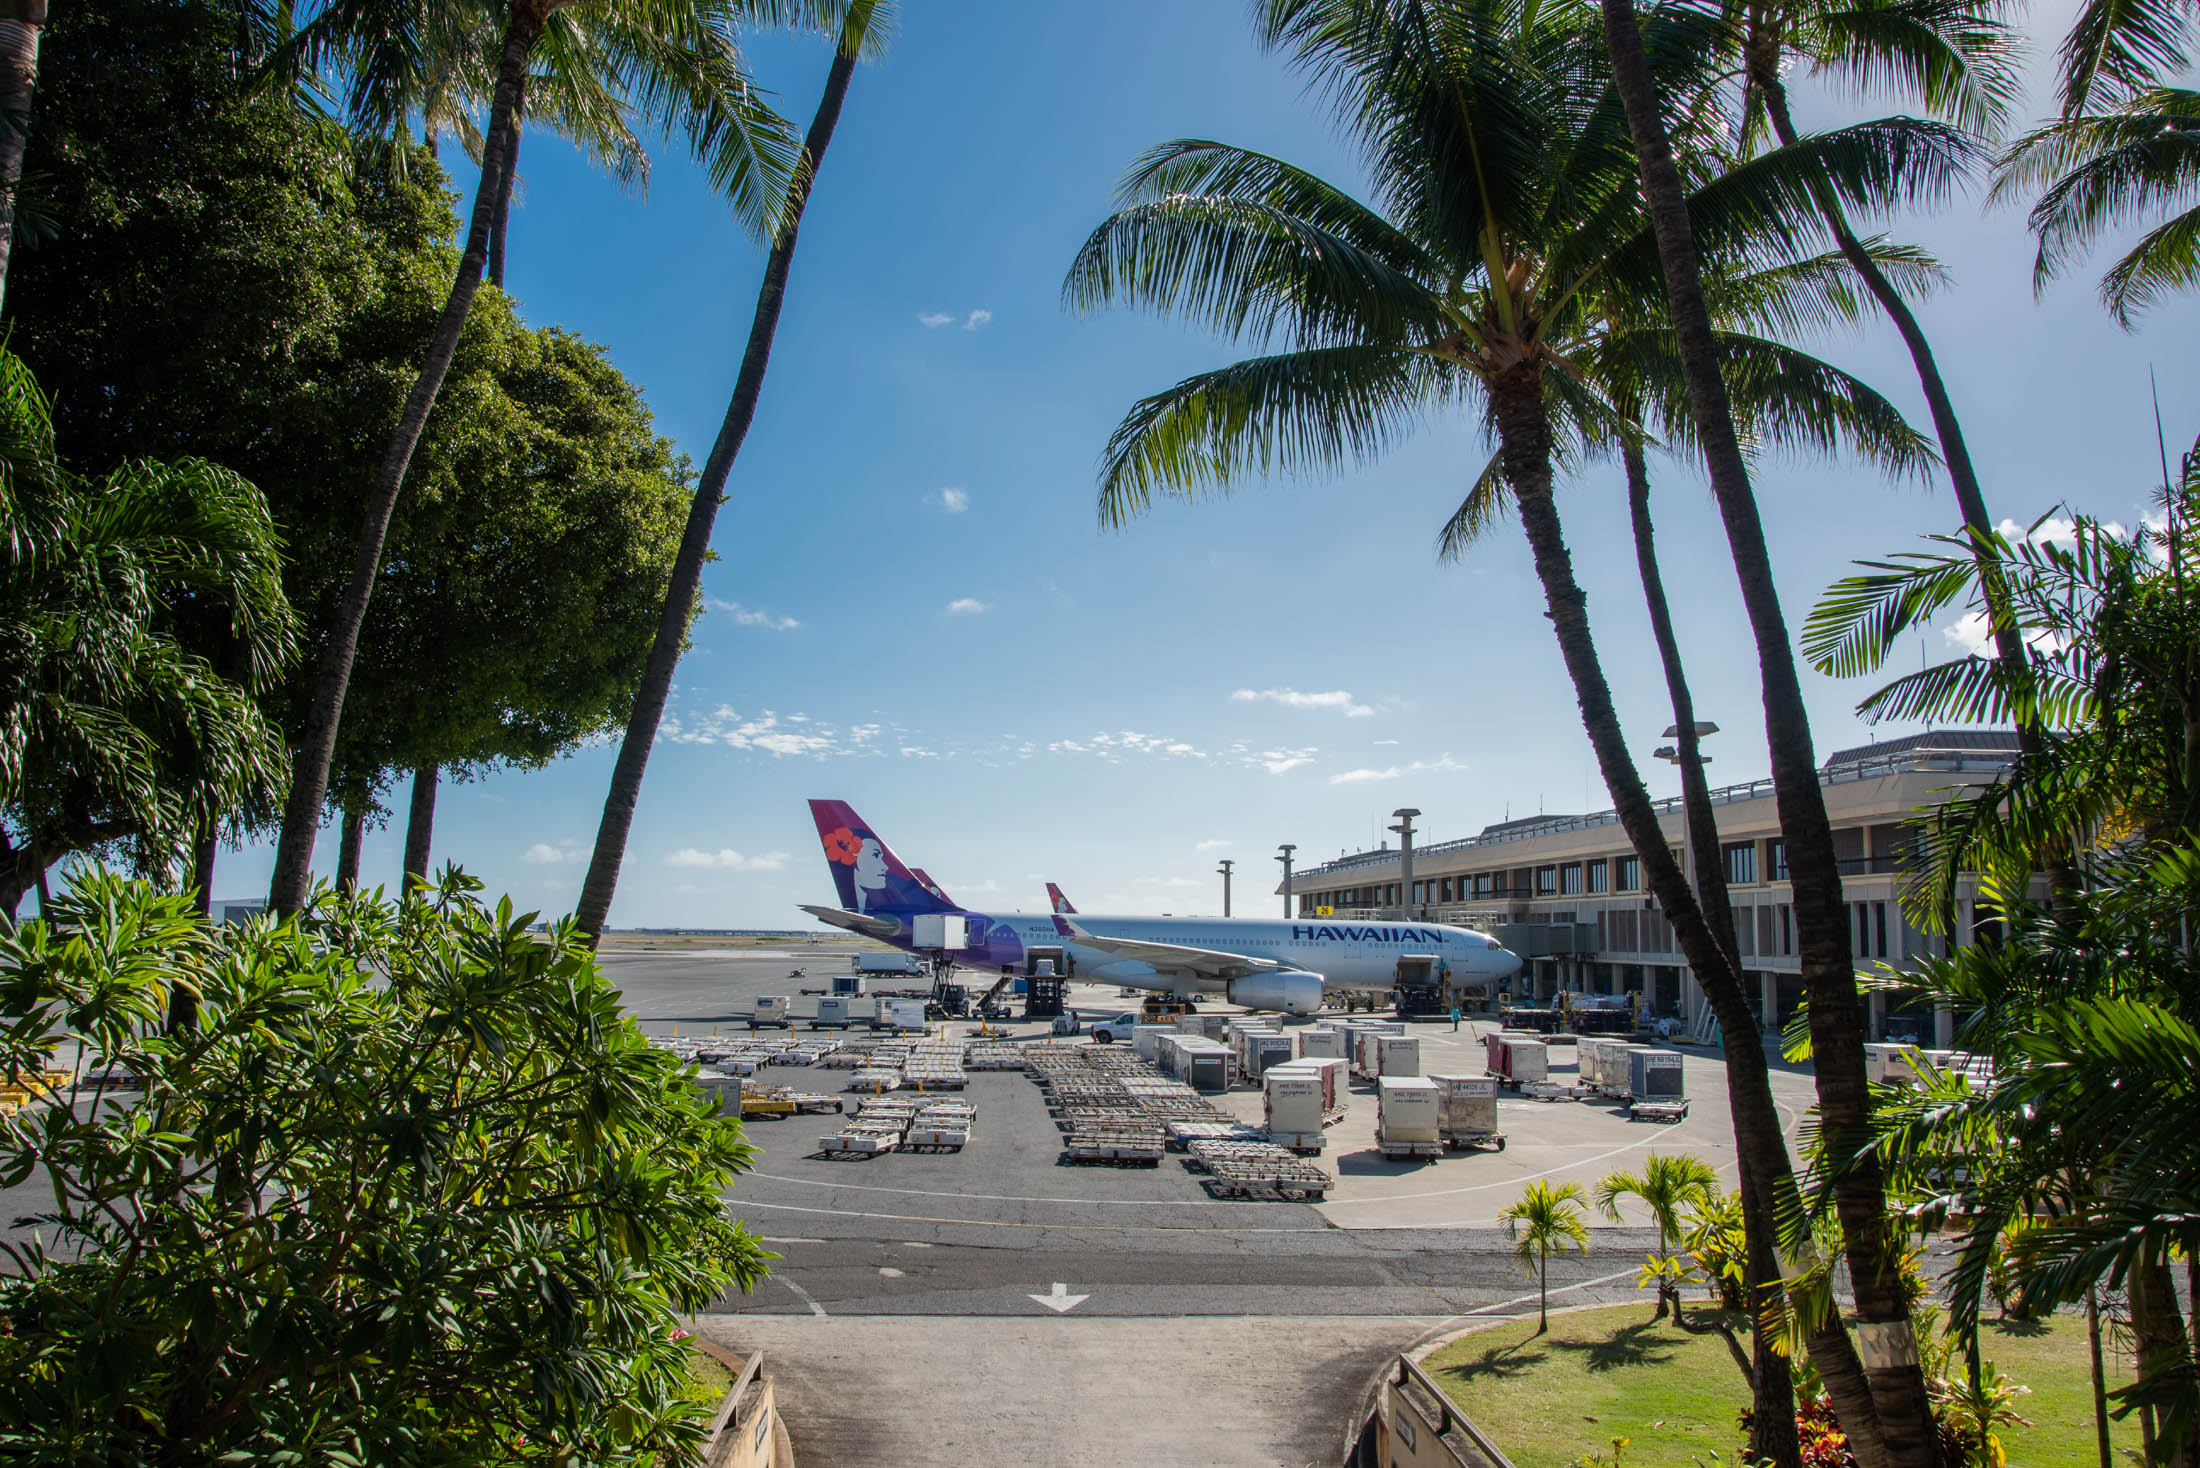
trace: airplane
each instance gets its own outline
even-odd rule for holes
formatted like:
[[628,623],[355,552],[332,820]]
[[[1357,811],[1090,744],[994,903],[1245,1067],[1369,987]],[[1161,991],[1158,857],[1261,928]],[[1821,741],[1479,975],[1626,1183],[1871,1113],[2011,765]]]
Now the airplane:
[[958,966],[1010,974],[1043,957],[1060,959],[1069,973],[1088,981],[1188,997],[1219,995],[1242,1007],[1305,1015],[1318,1012],[1328,989],[1388,989],[1403,957],[1432,955],[1453,983],[1466,987],[1500,984],[1520,971],[1523,961],[1490,936],[1455,926],[1425,922],[1360,923],[1326,919],[1297,920],[1137,916],[988,914],[958,908],[917,877],[845,801],[813,799],[809,804],[841,905],[802,905],[803,910],[829,924],[916,951],[919,918],[963,918],[963,942],[946,954]]
[[1077,910],[1058,885],[1050,881],[1046,885],[1050,900],[1051,911],[1057,914],[1075,915]]
[[954,902],[923,868],[911,868],[911,875],[934,897],[952,907]]

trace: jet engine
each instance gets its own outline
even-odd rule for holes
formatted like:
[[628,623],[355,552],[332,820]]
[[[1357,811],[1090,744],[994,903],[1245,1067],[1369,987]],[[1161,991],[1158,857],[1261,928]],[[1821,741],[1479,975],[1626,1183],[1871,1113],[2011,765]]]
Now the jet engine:
[[1324,983],[1322,976],[1313,972],[1288,970],[1260,973],[1229,980],[1226,994],[1230,1002],[1251,1009],[1279,1011],[1296,1015],[1311,1015],[1320,1009],[1323,1001]]

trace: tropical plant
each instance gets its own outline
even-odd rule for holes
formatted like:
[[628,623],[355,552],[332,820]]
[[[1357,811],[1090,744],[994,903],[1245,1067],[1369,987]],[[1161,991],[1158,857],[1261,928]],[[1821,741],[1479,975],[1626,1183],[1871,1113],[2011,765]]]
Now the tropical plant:
[[[482,905],[476,883],[451,870],[400,905],[317,898],[315,922],[211,926],[181,899],[91,868],[46,914],[0,942],[0,1068],[69,1070],[79,1105],[31,1108],[0,1124],[0,1187],[36,1179],[53,1202],[0,1249],[0,1453],[17,1462],[655,1463],[699,1461],[710,1408],[688,1399],[680,1317],[760,1278],[769,1255],[727,1215],[722,1191],[751,1159],[739,1126],[693,1087],[688,1069],[641,1035],[568,922],[534,933],[531,915]],[[161,1012],[177,989],[199,996],[197,1027],[163,1034]]]
[[[19,357],[0,349],[0,612],[0,925],[11,924],[26,889],[43,886],[47,869],[67,855],[99,847],[128,848],[142,870],[168,873],[202,826],[243,807],[267,807],[280,798],[284,775],[283,746],[253,697],[294,649],[294,619],[281,590],[277,535],[259,491],[236,474],[202,460],[136,461],[91,479],[66,469],[55,452],[49,404]],[[216,669],[202,648],[217,639],[233,651],[234,678]]]
[[2106,271],[2099,284],[2100,300],[2123,328],[2134,329],[2141,314],[2169,294],[2200,286],[2200,90],[2162,86],[2141,89],[2089,110],[2054,118],[2021,136],[2002,158],[1992,197],[2002,201],[2038,189],[2027,223],[2039,242],[2034,267],[2035,291],[2041,291],[2111,230],[2150,220],[2142,236]]
[[803,213],[834,132],[857,63],[882,57],[893,36],[899,10],[895,0],[848,0],[835,34],[835,47],[821,98],[800,149],[800,187],[789,202],[767,259],[745,351],[728,406],[696,488],[658,627],[619,749],[574,919],[584,933],[600,936],[607,921],[643,779],[697,598],[716,516],[732,468],[756,414],[788,282]]
[[[322,652],[279,838],[270,903],[277,912],[294,912],[304,897],[352,667],[396,502],[452,362],[486,266],[491,235],[509,188],[522,91],[538,47],[568,45],[610,80],[623,105],[684,130],[692,149],[743,223],[759,234],[778,234],[799,158],[783,121],[757,99],[734,41],[733,26],[757,12],[743,0],[507,0],[498,7],[500,38],[477,189],[457,270],[402,410],[386,441],[362,518],[350,580]],[[330,0],[300,29],[283,54],[337,81],[353,124],[379,136],[412,117],[421,86],[419,36],[437,25],[443,6],[473,0],[429,0],[392,7],[375,0]]]
[[[1386,208],[1373,208],[1314,175],[1270,156],[1201,139],[1167,144],[1138,161],[1118,191],[1122,206],[1087,239],[1064,287],[1072,307],[1128,302],[1207,323],[1220,333],[1280,350],[1190,378],[1137,404],[1110,438],[1100,474],[1102,523],[1120,525],[1164,493],[1194,498],[1259,473],[1325,471],[1376,455],[1421,417],[1476,408],[1497,442],[1494,464],[1519,512],[1597,763],[1655,897],[1724,1026],[1748,1209],[1767,1240],[1792,1182],[1755,1025],[1730,949],[1711,932],[1661,829],[1613,709],[1552,493],[1565,444],[1607,441],[1624,420],[1587,366],[1615,327],[1632,334],[1656,309],[1659,255],[1645,224],[1630,137],[1580,8],[1423,0],[1276,0],[1262,9],[1262,34],[1330,93]],[[1795,173],[1806,165],[1864,193],[1911,175],[1928,190],[1944,165],[1852,133],[1819,151],[1809,144],[1716,179],[1691,200],[1724,271],[1794,259],[1788,249],[1821,226]],[[1813,1343],[1853,1407],[1870,1411],[1869,1388],[1837,1321]],[[1769,1245],[1761,1277],[1770,1288],[1780,1275]],[[1768,1399],[1764,1420],[1775,1425],[1793,1413]],[[1800,720],[1799,695],[1775,707]],[[1784,1384],[1784,1365],[1759,1376]]]
[[1658,1246],[1645,1273],[1658,1288],[1658,1305],[1653,1319],[1663,1319],[1669,1304],[1676,1315],[1680,1314],[1680,1286],[1686,1270],[1676,1271],[1678,1245],[1686,1229],[1683,1215],[1711,1208],[1722,1195],[1714,1171],[1698,1157],[1652,1153],[1646,1158],[1640,1171],[1615,1170],[1599,1180],[1594,1194],[1597,1208],[1615,1222],[1622,1221],[1621,1200],[1630,1198],[1648,1212],[1658,1233]]
[[[1703,255],[1632,0],[1601,0],[1606,45],[1633,145],[1696,429],[1723,520],[1757,651],[1775,796],[1789,864],[1820,1115],[1840,1164],[1832,1182],[1858,1314],[1867,1331],[1898,1342],[1913,1335],[1894,1263],[1895,1249],[1878,1161],[1870,1152],[1871,1098],[1863,1060],[1863,1029],[1838,862],[1812,751],[1810,728],[1729,393],[1723,380],[1704,283]],[[1939,1453],[1925,1383],[1911,1352],[1896,1349],[1871,1369],[1861,1371],[1830,1312],[1808,1311],[1810,1328],[1828,1337],[1826,1351],[1811,1346],[1840,1416],[1865,1463],[1932,1467]],[[1804,164],[1814,196],[1833,187],[1827,174]],[[1773,154],[1795,156],[1792,144]]]
[[1539,1335],[1548,1329],[1547,1261],[1551,1252],[1586,1251],[1590,1245],[1581,1204],[1585,1196],[1579,1185],[1571,1182],[1558,1185],[1539,1179],[1529,1182],[1521,1197],[1499,1214],[1499,1220],[1525,1272],[1539,1284]]
[[0,9],[0,300],[4,300],[8,269],[17,223],[17,199],[38,77],[40,40],[47,18],[46,0],[8,0]]

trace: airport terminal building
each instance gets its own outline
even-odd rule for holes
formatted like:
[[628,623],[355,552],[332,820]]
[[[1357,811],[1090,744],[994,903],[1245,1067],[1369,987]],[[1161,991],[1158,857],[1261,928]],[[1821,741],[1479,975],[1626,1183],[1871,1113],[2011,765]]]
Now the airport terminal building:
[[[1709,1029],[1708,1005],[1678,949],[1671,925],[1645,889],[1639,863],[1613,811],[1585,815],[1544,815],[1491,825],[1474,837],[1414,845],[1411,892],[1402,890],[1401,851],[1391,847],[1349,855],[1293,875],[1295,912],[1369,918],[1408,915],[1490,931],[1528,962],[1515,984],[1521,993],[1540,1000],[1560,991],[1641,994],[1645,1014],[1677,1019],[1694,1031]],[[2016,755],[2016,736],[2009,731],[1931,731],[1832,754],[1820,772],[1852,923],[1852,945],[1859,971],[1944,952],[1944,938],[1923,933],[1905,919],[1897,898],[1912,839],[1907,826],[1917,810],[1967,796],[2006,771]],[[1801,998],[1792,899],[1772,782],[1766,779],[1711,791],[1742,960],[1760,1022],[1776,1030]],[[1951,1044],[1950,1016],[1905,1012],[1870,994],[1871,1039],[1910,1037],[1939,1047]],[[1678,796],[1657,804],[1665,835],[1692,881],[1695,875]],[[1974,914],[1975,891],[1967,881],[1959,891],[1953,941],[1971,942],[1983,921]]]

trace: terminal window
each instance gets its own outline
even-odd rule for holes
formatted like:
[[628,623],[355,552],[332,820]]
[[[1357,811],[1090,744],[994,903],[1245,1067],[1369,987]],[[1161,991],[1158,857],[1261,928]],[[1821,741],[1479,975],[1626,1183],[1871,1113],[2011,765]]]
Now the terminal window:
[[1598,859],[1585,864],[1586,882],[1586,889],[1590,894],[1603,893],[1609,891],[1609,862],[1605,859]]
[[1723,849],[1728,883],[1749,884],[1757,881],[1756,849],[1754,843],[1745,842],[1728,845]]
[[1553,895],[1557,892],[1557,868],[1554,864],[1536,868],[1534,880],[1536,896]]
[[1560,892],[1567,895],[1575,895],[1581,893],[1583,876],[1581,864],[1570,863],[1559,867]]
[[1789,875],[1784,839],[1774,838],[1766,842],[1766,857],[1768,881],[1788,881]]
[[1641,882],[1640,857],[1628,856],[1619,859],[1615,891],[1630,891],[1641,890]]

